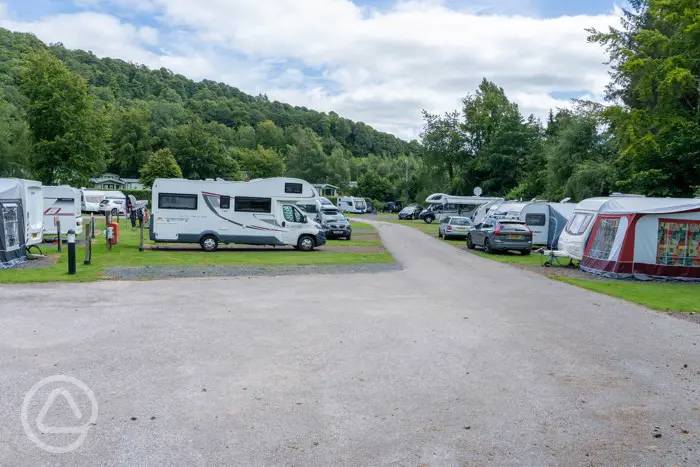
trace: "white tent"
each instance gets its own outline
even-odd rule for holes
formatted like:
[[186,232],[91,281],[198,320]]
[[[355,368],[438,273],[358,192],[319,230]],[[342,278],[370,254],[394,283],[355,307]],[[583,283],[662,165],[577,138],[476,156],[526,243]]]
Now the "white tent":
[[700,280],[700,199],[627,197],[623,198],[611,198],[601,205],[584,248],[581,269],[612,277],[633,277],[642,279],[657,278],[670,278],[688,280]]

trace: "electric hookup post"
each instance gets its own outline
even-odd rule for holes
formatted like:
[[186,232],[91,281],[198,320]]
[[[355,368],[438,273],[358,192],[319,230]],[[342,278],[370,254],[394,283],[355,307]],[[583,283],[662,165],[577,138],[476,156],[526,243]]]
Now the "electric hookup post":
[[95,233],[95,219],[94,214],[91,214],[90,222],[91,224],[90,231],[91,239],[95,239],[96,238]]
[[84,265],[91,265],[91,246],[92,248],[91,232],[94,232],[94,219],[91,219],[90,224],[86,230],[85,228],[85,254]]
[[60,253],[62,251],[61,234],[61,230],[60,219],[56,218],[56,223],[57,237],[57,251]]
[[145,223],[141,222],[140,229],[140,236],[139,251],[142,252],[144,251],[144,224]]
[[76,274],[76,236],[75,231],[71,229],[67,233],[68,260],[68,274],[72,275]]

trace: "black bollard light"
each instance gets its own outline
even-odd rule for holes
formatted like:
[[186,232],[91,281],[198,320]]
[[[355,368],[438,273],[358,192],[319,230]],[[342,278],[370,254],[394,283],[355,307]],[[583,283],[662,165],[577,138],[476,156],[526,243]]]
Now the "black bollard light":
[[76,274],[76,236],[75,231],[71,229],[67,233],[68,259],[68,274],[72,275]]

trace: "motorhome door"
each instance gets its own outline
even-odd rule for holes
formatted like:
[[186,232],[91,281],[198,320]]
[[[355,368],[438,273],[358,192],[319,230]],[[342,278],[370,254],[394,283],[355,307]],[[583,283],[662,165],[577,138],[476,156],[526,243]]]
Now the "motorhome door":
[[303,215],[299,209],[292,205],[284,204],[282,207],[283,227],[285,228],[284,237],[284,243],[290,245],[296,245],[301,230],[306,224],[304,221],[306,216]]

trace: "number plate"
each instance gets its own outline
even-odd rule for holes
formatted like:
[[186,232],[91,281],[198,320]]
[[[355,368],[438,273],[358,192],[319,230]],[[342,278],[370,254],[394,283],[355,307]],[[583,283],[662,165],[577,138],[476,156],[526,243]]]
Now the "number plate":
[[509,234],[507,238],[510,240],[522,240],[525,238],[521,235],[513,234],[510,235]]
[[343,235],[345,232],[346,231],[338,230],[333,230],[332,233],[336,235]]

